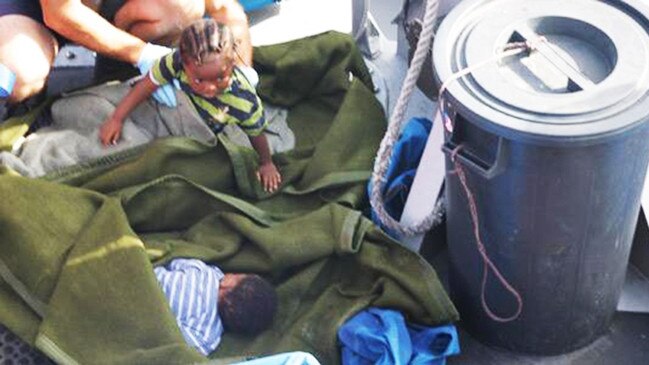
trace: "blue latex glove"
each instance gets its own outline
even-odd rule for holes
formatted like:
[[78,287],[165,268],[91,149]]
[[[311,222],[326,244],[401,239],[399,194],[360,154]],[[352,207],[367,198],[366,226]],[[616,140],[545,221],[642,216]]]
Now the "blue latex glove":
[[0,99],[8,98],[12,93],[15,82],[16,77],[14,73],[7,67],[0,62]]
[[259,77],[256,71],[252,67],[248,66],[240,66],[239,69],[254,89],[255,88],[257,87],[259,81]]
[[[147,43],[140,56],[136,66],[140,71],[142,75],[146,75],[149,71],[155,62],[163,56],[173,51],[170,48],[150,43]],[[171,84],[167,84],[158,88],[153,94],[154,99],[158,102],[174,109],[177,105],[175,93]]]

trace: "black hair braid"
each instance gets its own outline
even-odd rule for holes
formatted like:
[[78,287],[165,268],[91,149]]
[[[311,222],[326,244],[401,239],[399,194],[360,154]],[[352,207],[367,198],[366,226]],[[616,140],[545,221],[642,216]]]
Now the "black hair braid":
[[212,19],[202,19],[193,23],[181,33],[179,49],[182,60],[191,60],[199,64],[203,64],[210,56],[223,54],[232,60],[236,52],[234,39],[231,29],[227,26],[217,22]]

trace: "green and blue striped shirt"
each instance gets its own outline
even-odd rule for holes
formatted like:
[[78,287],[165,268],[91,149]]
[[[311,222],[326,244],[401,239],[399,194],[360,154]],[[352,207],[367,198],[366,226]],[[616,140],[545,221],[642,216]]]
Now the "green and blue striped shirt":
[[154,63],[149,73],[150,78],[157,86],[171,83],[174,79],[178,80],[179,86],[189,97],[193,105],[201,117],[215,134],[221,133],[226,124],[237,124],[248,136],[259,136],[266,127],[262,104],[255,90],[237,67],[233,69],[231,86],[225,92],[212,98],[207,98],[197,94],[191,89],[187,75],[183,68],[179,52],[177,50],[164,56]]

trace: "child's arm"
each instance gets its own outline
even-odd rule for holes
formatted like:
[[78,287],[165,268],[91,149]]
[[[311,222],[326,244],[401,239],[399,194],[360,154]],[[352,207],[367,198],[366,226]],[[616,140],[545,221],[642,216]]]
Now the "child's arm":
[[281,175],[272,160],[269,146],[265,134],[262,133],[258,136],[253,137],[249,135],[249,138],[253,147],[259,155],[260,162],[260,166],[257,173],[257,177],[261,183],[265,191],[270,192],[274,192],[278,188],[281,181]]
[[137,83],[121,101],[116,108],[110,117],[104,122],[100,128],[100,140],[105,145],[112,144],[116,144],[120,136],[124,119],[128,116],[133,109],[152,94],[158,87],[158,85],[154,84],[148,75],[147,75],[137,82]]

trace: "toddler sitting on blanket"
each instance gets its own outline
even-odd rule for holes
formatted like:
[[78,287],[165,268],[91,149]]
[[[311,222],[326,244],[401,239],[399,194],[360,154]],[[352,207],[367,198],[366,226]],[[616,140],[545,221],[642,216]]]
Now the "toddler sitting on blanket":
[[155,275],[170,305],[185,340],[202,354],[206,356],[215,350],[219,343],[224,329],[233,333],[258,334],[270,326],[277,308],[277,296],[273,286],[258,275],[250,274],[225,274],[218,268],[195,259],[175,259],[166,265],[153,268]]
[[268,142],[263,132],[267,124],[264,115],[261,101],[241,68],[235,65],[235,55],[239,54],[230,28],[211,19],[201,19],[184,30],[180,38],[179,49],[160,58],[151,68],[148,75],[138,82],[116,108],[112,115],[101,125],[100,138],[104,145],[115,144],[119,140],[124,120],[137,105],[150,96],[160,86],[170,83],[174,84],[186,93],[199,114],[215,134],[221,133],[226,124],[236,124],[247,134],[260,159],[260,166],[257,172],[257,177],[266,191],[271,192],[275,191],[281,182],[281,175],[272,160]]

